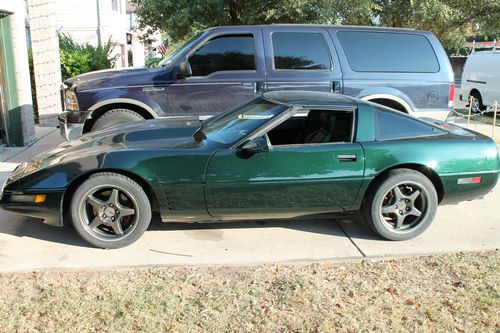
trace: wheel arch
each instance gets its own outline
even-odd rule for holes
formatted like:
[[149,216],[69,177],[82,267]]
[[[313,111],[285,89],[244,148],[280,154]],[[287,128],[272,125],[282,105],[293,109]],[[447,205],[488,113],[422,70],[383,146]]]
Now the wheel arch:
[[400,169],[409,169],[414,170],[421,173],[429,179],[433,185],[436,191],[438,198],[438,203],[442,202],[444,195],[444,186],[442,181],[438,174],[432,169],[425,165],[416,163],[409,163],[405,164],[400,164],[392,166],[380,172],[372,179],[365,192],[363,198],[363,204],[366,197],[375,189],[377,185],[385,179],[387,175],[391,170]]
[[96,169],[85,173],[77,177],[71,181],[64,192],[63,197],[61,204],[61,221],[63,221],[63,225],[70,225],[71,223],[68,218],[69,205],[70,205],[72,197],[79,185],[88,179],[91,175],[104,172],[110,172],[120,174],[124,176],[128,177],[140,185],[145,191],[150,201],[153,212],[160,212],[160,205],[157,197],[151,186],[148,182],[138,175],[132,172],[120,169],[106,168],[104,169]]
[[367,101],[373,102],[379,104],[410,114],[412,111],[412,109],[408,102],[402,98],[394,95],[385,93],[379,94],[374,94],[362,97],[361,99]]
[[135,100],[127,99],[113,99],[101,102],[94,105],[90,108],[92,110],[91,117],[86,120],[84,124],[83,133],[89,132],[96,120],[106,112],[113,109],[120,108],[128,109],[136,112],[146,119],[153,119],[158,118],[157,114],[151,107],[144,103]]

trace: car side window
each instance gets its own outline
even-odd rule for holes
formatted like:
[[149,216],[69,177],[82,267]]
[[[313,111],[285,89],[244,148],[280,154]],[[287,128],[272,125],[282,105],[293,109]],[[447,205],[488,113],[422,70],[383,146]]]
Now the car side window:
[[375,115],[375,135],[377,141],[407,138],[418,137],[432,135],[437,135],[445,133],[445,132],[431,125],[405,115],[401,113],[381,110],[376,110]]
[[330,70],[332,66],[330,52],[322,34],[320,33],[306,33],[284,32],[274,32],[272,35],[272,42],[274,57],[274,69],[279,70]]
[[438,72],[440,68],[438,60],[432,46],[429,41],[424,35],[405,33],[373,32],[371,31],[340,31],[337,34],[351,69],[358,72],[389,72],[412,73],[433,73]]
[[243,34],[241,35],[228,35],[215,37],[206,43],[187,59],[191,67],[193,76],[205,76],[218,71],[256,70],[255,59],[255,46],[253,34]]
[[271,144],[275,146],[284,145],[318,144],[327,143],[352,142],[353,116],[353,112],[347,111],[325,110],[311,110],[306,114],[296,115],[288,119],[267,133]]

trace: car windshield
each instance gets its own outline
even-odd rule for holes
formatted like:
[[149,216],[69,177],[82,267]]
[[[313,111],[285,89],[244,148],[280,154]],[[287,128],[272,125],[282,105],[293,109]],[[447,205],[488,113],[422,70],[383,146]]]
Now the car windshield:
[[228,144],[233,143],[247,135],[284,111],[289,108],[284,105],[277,105],[259,97],[250,101],[247,103],[230,111],[219,117],[207,120],[198,131],[202,132],[202,136],[210,140],[223,144]]
[[184,43],[173,52],[163,59],[158,63],[158,66],[168,66],[174,62],[176,61],[178,56],[184,53],[183,51],[187,49],[192,46],[192,45],[198,38],[204,34],[204,31],[198,33]]

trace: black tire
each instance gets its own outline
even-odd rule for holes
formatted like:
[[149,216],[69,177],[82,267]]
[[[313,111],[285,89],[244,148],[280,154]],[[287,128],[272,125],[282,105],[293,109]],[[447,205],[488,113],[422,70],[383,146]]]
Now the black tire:
[[407,240],[415,237],[421,234],[432,222],[436,214],[438,203],[438,197],[434,186],[430,180],[424,175],[412,169],[396,169],[390,171],[385,178],[376,183],[370,192],[366,195],[362,211],[366,222],[375,233],[388,240]]
[[116,125],[125,123],[145,120],[145,118],[138,113],[134,111],[127,109],[122,108],[118,108],[107,111],[96,120],[92,126],[91,131],[95,131],[111,127]]
[[147,229],[150,223],[152,216],[151,204],[145,192],[135,181],[121,174],[106,172],[92,175],[77,188],[71,200],[71,220],[78,234],[85,240],[96,247],[105,248],[120,248],[131,244],[138,240]]
[[474,102],[472,104],[472,110],[471,108],[472,113],[479,113],[487,109],[485,107],[483,104],[481,95],[478,91],[474,91],[472,92],[471,92],[470,96],[474,98]]

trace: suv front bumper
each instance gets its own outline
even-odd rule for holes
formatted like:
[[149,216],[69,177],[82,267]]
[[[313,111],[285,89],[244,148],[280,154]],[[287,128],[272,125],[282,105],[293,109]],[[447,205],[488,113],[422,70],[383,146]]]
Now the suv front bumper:
[[58,119],[60,131],[61,135],[68,141],[69,141],[82,135],[83,133],[83,128],[86,120],[90,119],[90,115],[92,111],[66,111],[59,114]]

